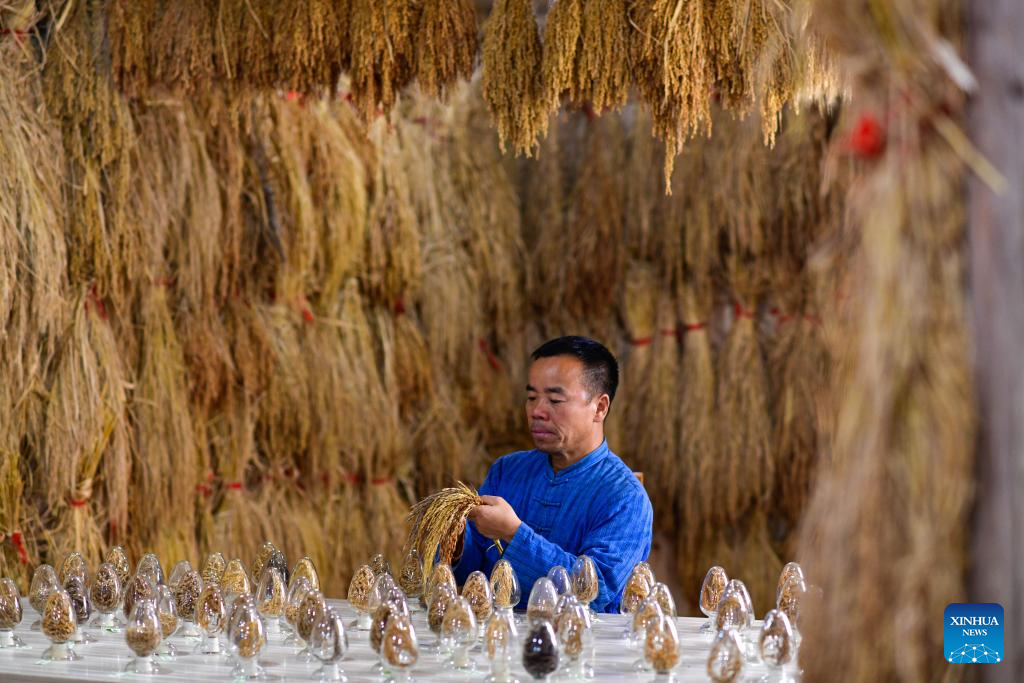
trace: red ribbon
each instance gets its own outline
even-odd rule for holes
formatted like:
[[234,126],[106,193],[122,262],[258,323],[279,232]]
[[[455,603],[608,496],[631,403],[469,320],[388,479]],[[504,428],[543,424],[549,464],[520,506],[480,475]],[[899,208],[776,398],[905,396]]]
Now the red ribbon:
[[231,482],[226,485],[226,489],[233,490],[237,490],[239,491],[243,489],[243,485],[242,482]]
[[21,564],[28,564],[29,558],[22,534],[19,532],[14,532],[10,535],[10,539],[16,550]]
[[23,44],[25,40],[29,36],[29,32],[24,30],[14,29],[9,29],[5,28],[0,30],[0,35],[10,35],[14,37],[19,43],[19,44]]
[[752,320],[756,319],[755,318],[755,313],[752,311],[743,308],[741,304],[737,303],[734,305],[734,309],[735,317],[738,319],[744,318]]
[[69,502],[72,507],[77,508],[81,508],[86,506],[89,500],[85,499],[71,499]]
[[886,146],[886,136],[884,128],[875,115],[869,111],[861,114],[850,131],[846,144],[846,150],[862,158],[871,159],[879,157],[884,151]]
[[631,345],[635,347],[644,347],[650,345],[654,339],[651,337],[645,337],[632,340]]
[[342,477],[342,480],[348,483],[353,484],[358,484],[362,481],[362,477],[359,474],[350,472],[345,472]]
[[102,320],[107,320],[108,317],[104,302],[100,297],[97,289],[95,285],[92,285],[90,289],[88,297],[85,302],[86,311],[90,310],[90,304]]
[[207,497],[211,496],[213,492],[212,487],[207,484],[201,483],[196,486],[196,491]]
[[403,298],[400,298],[395,301],[394,307],[394,311],[395,315],[401,315],[405,314],[406,310],[405,303]]
[[373,479],[370,481],[371,485],[376,486],[386,485],[390,484],[394,482],[394,477],[379,477]]
[[704,330],[706,327],[706,323],[702,322],[695,323],[684,323],[684,332],[692,332]]
[[489,344],[486,340],[481,338],[479,341],[479,348],[486,356],[489,364],[494,371],[500,370],[500,363],[496,355],[493,353]]

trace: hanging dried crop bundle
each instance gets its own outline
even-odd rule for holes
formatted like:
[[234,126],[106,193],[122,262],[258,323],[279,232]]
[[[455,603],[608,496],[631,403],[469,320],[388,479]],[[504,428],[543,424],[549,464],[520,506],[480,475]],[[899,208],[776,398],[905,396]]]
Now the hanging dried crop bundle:
[[[633,79],[641,97],[650,109],[654,133],[666,142],[664,166],[665,184],[669,189],[676,155],[681,151],[684,140],[698,132],[711,133],[710,97],[715,78],[712,60],[707,57],[715,45],[713,35],[708,35],[709,17],[705,16],[705,3],[682,0],[655,0],[651,2],[634,0],[629,10],[631,23],[636,27],[632,34]],[[716,3],[728,7],[730,3]]]
[[544,104],[550,111],[560,107],[562,94],[567,91],[574,99],[576,95],[574,91],[577,55],[583,51],[582,36],[582,20],[584,0],[557,0],[547,14],[543,39],[542,71]]
[[397,100],[399,92],[408,84],[414,75],[416,62],[416,47],[414,40],[419,20],[419,8],[408,0],[350,0],[349,35],[351,54],[350,77],[353,98],[366,120],[373,120],[378,113],[388,114]]
[[[226,57],[217,47],[222,44],[215,32],[218,28],[219,20],[216,3],[205,0],[148,0],[148,2],[112,3],[110,12],[128,12],[149,21],[145,26],[144,46],[151,84],[177,92],[190,93],[210,89],[216,79],[228,76],[223,65],[218,66]],[[135,79],[130,71],[120,75],[119,86],[130,95],[142,96],[145,79]],[[120,30],[120,39],[130,46],[140,25],[136,24]],[[115,78],[119,74],[115,64]],[[125,55],[127,64],[129,56]]]
[[478,48],[476,14],[471,0],[424,0],[416,41],[416,75],[421,90],[429,97],[446,99],[452,85],[460,79],[468,80],[472,75]]
[[276,86],[305,93],[324,93],[329,96],[333,95],[342,70],[348,66],[351,39],[348,25],[351,0],[306,0],[298,2],[273,3],[272,23],[267,27],[271,35],[271,46]]
[[481,504],[477,492],[459,481],[456,487],[445,488],[417,502],[412,508],[407,518],[411,528],[406,544],[407,549],[415,548],[424,560],[423,575],[430,576],[436,556],[442,564],[450,564],[459,539],[464,530],[467,515],[472,508]]
[[509,144],[516,154],[531,156],[537,145],[537,139],[546,132],[548,112],[542,90],[541,71],[542,50],[531,0],[496,0],[484,29],[483,52],[483,96],[499,134],[500,144],[503,152]]

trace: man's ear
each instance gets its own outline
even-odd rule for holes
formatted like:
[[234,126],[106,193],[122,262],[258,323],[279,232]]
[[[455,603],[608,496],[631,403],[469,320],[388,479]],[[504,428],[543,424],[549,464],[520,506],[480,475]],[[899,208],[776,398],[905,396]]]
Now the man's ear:
[[605,418],[606,418],[610,408],[610,398],[607,394],[603,394],[596,400],[596,409],[594,421],[597,422],[604,422]]

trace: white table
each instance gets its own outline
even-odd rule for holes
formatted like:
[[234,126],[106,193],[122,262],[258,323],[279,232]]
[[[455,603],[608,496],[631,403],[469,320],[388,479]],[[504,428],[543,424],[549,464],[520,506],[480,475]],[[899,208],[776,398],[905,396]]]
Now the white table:
[[[191,683],[202,680],[231,680],[232,663],[227,657],[190,654],[197,641],[174,635],[171,641],[180,651],[189,653],[172,660],[161,660],[157,663],[167,672],[149,677],[121,672],[133,658],[122,633],[112,633],[93,628],[88,630],[99,642],[75,647],[82,660],[74,662],[43,662],[41,656],[50,643],[40,631],[29,628],[39,617],[26,603],[23,623],[15,632],[29,646],[22,649],[0,649],[0,681],[97,681],[101,680],[148,681],[155,683]],[[628,681],[654,681],[656,675],[634,673],[631,666],[640,653],[629,648],[621,637],[627,618],[617,615],[602,615],[594,626],[595,650],[595,682]],[[682,617],[677,622],[681,643],[681,661],[674,674],[677,681],[707,681],[705,668],[710,645],[710,638],[698,632],[703,619]],[[284,634],[272,636],[260,660],[269,681],[308,681],[319,667],[319,662],[305,663],[298,660],[293,647],[283,645]],[[416,681],[454,681],[479,683],[487,676],[488,664],[483,653],[478,648],[472,655],[478,670],[472,674],[447,671],[441,656],[422,653],[411,674]],[[367,632],[351,629],[349,633],[350,651],[342,666],[350,681],[381,683],[382,679],[370,669],[377,660],[369,645]],[[424,611],[413,612],[413,621],[421,644],[433,642],[434,636],[428,629]],[[743,681],[757,680],[768,671],[758,663],[744,668]],[[513,674],[523,683],[531,681],[518,656],[513,663]],[[340,607],[348,622],[356,615],[346,602],[330,601]],[[520,641],[524,636],[525,626],[520,626]]]

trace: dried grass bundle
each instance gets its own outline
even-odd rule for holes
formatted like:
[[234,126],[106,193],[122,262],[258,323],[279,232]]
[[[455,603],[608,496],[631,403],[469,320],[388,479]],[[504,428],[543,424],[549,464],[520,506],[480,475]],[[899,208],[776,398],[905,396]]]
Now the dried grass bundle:
[[576,64],[579,55],[583,50],[582,29],[584,0],[557,0],[547,15],[544,30],[542,64],[543,94],[545,106],[550,110],[557,110],[561,103],[562,94],[568,91],[574,99],[577,94],[572,90],[575,84]]
[[17,452],[4,447],[0,452],[0,533],[3,537],[3,549],[0,553],[0,569],[5,577],[13,578],[25,590],[28,577],[31,557],[25,544],[23,529],[27,528],[26,520],[22,512],[24,484],[19,468],[20,458]]
[[423,573],[425,577],[430,575],[436,557],[439,563],[450,564],[459,539],[464,530],[468,514],[473,507],[481,504],[477,491],[459,481],[456,486],[444,488],[418,501],[412,508],[406,518],[411,528],[406,543],[406,550],[416,549],[423,561]]
[[377,161],[368,229],[365,242],[362,281],[365,294],[372,300],[389,307],[399,300],[408,298],[418,284],[422,266],[419,247],[419,236],[409,196],[408,178],[399,157],[392,138],[381,122],[377,122],[371,132],[377,148]]
[[417,52],[415,38],[420,18],[420,8],[407,0],[350,0],[349,30],[351,55],[350,71],[352,94],[357,105],[367,120],[373,120],[378,113],[389,113],[396,102],[400,91],[411,81],[416,72]]
[[333,95],[342,70],[349,65],[349,50],[353,40],[349,34],[350,7],[353,0],[306,0],[298,2],[272,3],[271,23],[266,27],[270,34],[275,84],[296,91],[307,93],[313,92]]
[[[687,138],[699,132],[710,135],[712,123],[710,105],[711,90],[716,79],[712,60],[707,57],[713,48],[715,36],[705,2],[688,2],[684,0],[656,0],[649,2],[634,0],[629,11],[633,27],[631,55],[635,83],[642,98],[650,109],[654,133],[666,142],[664,172],[666,191],[670,185],[675,158]],[[721,2],[716,7],[728,7],[731,3]]]
[[758,308],[758,289],[751,284],[751,265],[733,256],[729,258],[729,272],[736,302],[732,324],[718,359],[717,429],[720,456],[716,464],[713,480],[722,484],[720,500],[716,501],[715,519],[719,521],[736,521],[750,506],[763,502],[774,490],[775,464],[771,450],[771,425],[768,404],[768,380],[755,326]]
[[[148,0],[140,3],[114,3],[111,7],[112,19],[115,13],[130,13],[133,17],[133,23],[112,31],[115,43],[122,42],[126,49],[136,50],[140,48],[144,50],[149,73],[146,77],[114,67],[115,79],[121,89],[133,96],[144,96],[147,78],[161,88],[188,94],[210,90],[216,79],[228,77],[223,51],[224,31],[219,3],[202,0]],[[134,54],[128,53],[124,55],[124,65],[131,65],[139,58]],[[144,36],[137,36],[138,31],[146,31]],[[134,45],[141,39],[141,46]]]
[[475,11],[471,0],[424,0],[416,40],[416,75],[420,88],[427,96],[445,100],[452,86],[460,79],[467,80],[472,76],[478,48],[477,28]]
[[196,494],[196,483],[202,480],[203,474],[190,407],[185,361],[172,319],[167,288],[156,284],[144,297],[141,308],[140,357],[137,382],[130,407],[138,454],[132,470],[132,498],[138,503],[130,508],[129,521],[133,530],[134,541],[164,557],[199,558],[195,543],[195,509],[191,502]]
[[[56,359],[52,379],[46,390],[52,398],[46,410],[42,447],[38,454],[41,479],[39,504],[49,522],[45,535],[51,560],[77,549],[93,564],[98,561],[105,546],[102,528],[104,516],[110,525],[112,537],[127,529],[131,463],[126,415],[128,374],[111,326],[104,318],[104,303],[93,295],[82,293],[77,300],[76,313]],[[99,488],[99,480],[103,482],[105,497],[93,499]]]
[[515,153],[532,156],[539,139],[547,130],[548,107],[544,97],[541,73],[542,50],[531,0],[497,0],[493,5],[490,16],[484,28],[483,53],[483,96],[498,132],[502,152],[509,143]]

